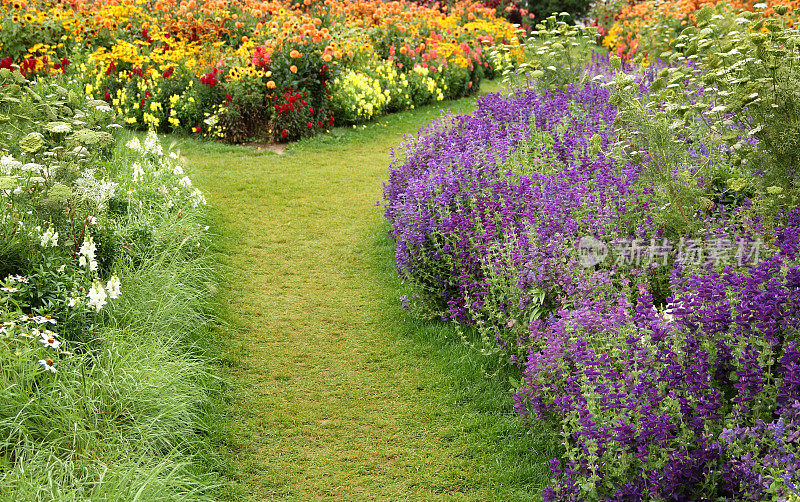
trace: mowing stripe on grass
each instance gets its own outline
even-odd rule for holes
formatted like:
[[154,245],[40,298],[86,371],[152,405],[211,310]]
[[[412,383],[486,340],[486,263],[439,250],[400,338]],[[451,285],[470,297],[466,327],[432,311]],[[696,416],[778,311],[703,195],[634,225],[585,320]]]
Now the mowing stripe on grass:
[[507,384],[481,376],[481,359],[443,337],[454,332],[445,325],[413,321],[399,307],[400,286],[394,271],[393,247],[376,201],[387,176],[388,149],[401,144],[403,133],[414,132],[448,108],[462,113],[474,108],[474,98],[390,116],[365,128],[343,129],[293,145],[285,155],[188,141],[181,145],[198,186],[206,192],[218,220],[224,264],[230,271],[219,295],[226,324],[218,333],[234,364],[224,372],[232,385],[227,425],[233,465],[231,499],[352,500],[535,500],[547,476],[548,441],[524,429],[513,414]]

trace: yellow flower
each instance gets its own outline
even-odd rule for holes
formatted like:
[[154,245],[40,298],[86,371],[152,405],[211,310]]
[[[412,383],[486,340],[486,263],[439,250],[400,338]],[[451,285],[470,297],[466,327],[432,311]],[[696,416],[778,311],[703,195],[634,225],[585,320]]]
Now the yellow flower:
[[298,69],[295,65],[293,65],[290,67],[290,71],[293,73],[297,73]]

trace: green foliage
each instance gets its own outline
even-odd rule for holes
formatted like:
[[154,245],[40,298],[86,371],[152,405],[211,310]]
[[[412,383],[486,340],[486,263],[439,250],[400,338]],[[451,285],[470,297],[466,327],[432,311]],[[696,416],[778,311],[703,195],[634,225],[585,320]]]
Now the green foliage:
[[266,97],[266,88],[260,79],[246,77],[230,83],[228,91],[233,98],[223,106],[224,112],[220,114],[220,123],[226,131],[226,140],[232,142],[240,142],[257,137],[264,132],[260,130],[265,128],[270,114]]
[[[781,18],[765,18],[757,12],[736,13],[725,4],[707,6],[696,13],[696,25],[685,28],[660,55],[671,63],[659,69],[646,98],[637,98],[637,85],[632,76],[620,73],[613,85],[615,92],[614,101],[620,108],[620,120],[641,133],[630,141],[633,151],[647,151],[654,156],[650,172],[653,182],[665,190],[663,219],[678,232],[699,223],[692,215],[717,206],[734,207],[749,199],[754,201],[753,212],[766,223],[800,201],[796,170],[800,157],[800,91],[796,84],[800,79],[800,35]],[[702,143],[709,147],[710,153],[701,165],[689,169],[686,155],[691,146]],[[704,189],[698,189],[701,178],[709,181]]]
[[[504,84],[513,89],[524,87],[541,91],[563,89],[572,84],[581,85],[587,80],[586,63],[593,51],[599,49],[594,40],[596,36],[596,29],[569,25],[563,14],[558,16],[550,16],[542,23],[537,24],[535,29],[523,43],[513,39],[510,44],[499,46],[488,54],[494,67],[502,71],[502,80]],[[524,52],[523,62],[516,65],[511,62],[515,59],[510,55],[520,51]]]
[[203,197],[183,172],[178,152],[166,152],[155,134],[125,141],[106,101],[86,99],[68,82],[56,80],[28,82],[18,74],[0,70],[0,112],[14,119],[0,122],[0,362],[0,500],[163,500],[210,499],[217,480],[198,465],[206,449],[200,431],[210,430],[200,410],[208,407],[215,384],[197,344],[203,335],[215,275],[203,253],[208,246]]
[[535,15],[535,20],[542,20],[547,18],[554,14],[566,14],[567,18],[573,22],[582,19],[587,13],[592,3],[591,0],[526,0],[522,5]]

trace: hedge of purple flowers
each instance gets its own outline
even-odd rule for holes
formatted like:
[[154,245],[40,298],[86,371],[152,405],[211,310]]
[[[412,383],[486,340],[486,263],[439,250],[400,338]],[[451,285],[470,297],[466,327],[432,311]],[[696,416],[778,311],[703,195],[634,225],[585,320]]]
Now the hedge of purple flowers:
[[[384,194],[386,215],[395,241],[398,272],[415,293],[403,303],[424,313],[474,326],[497,352],[524,372],[514,402],[523,420],[549,420],[563,437],[563,457],[551,461],[554,483],[543,493],[544,500],[799,500],[800,457],[800,206],[765,212],[764,202],[741,191],[721,190],[718,176],[698,176],[688,183],[683,173],[694,166],[724,163],[727,147],[690,129],[680,134],[686,153],[681,165],[659,179],[656,154],[632,145],[638,131],[619,119],[621,107],[606,87],[591,83],[548,93],[522,89],[507,97],[497,94],[480,98],[474,115],[443,117],[395,152]],[[674,200],[687,224],[671,225],[666,217],[675,206],[664,202],[665,192],[685,193]],[[636,78],[643,100],[655,75],[639,71]],[[609,65],[596,57],[589,69],[592,75],[613,74]]]

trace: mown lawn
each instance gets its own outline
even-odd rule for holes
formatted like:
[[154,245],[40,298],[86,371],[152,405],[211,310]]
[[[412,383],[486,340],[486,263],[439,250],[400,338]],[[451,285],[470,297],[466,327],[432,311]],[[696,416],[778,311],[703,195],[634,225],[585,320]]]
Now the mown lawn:
[[229,499],[434,500],[536,500],[549,475],[546,461],[557,454],[550,431],[523,428],[513,411],[508,376],[504,373],[493,379],[481,377],[482,358],[455,341],[456,332],[444,323],[413,320],[399,305],[402,287],[394,269],[394,249],[377,203],[386,177],[389,150],[448,108],[456,112],[469,112],[475,105],[474,97],[390,116],[365,127],[342,129],[292,145],[285,154],[178,139],[196,183],[208,195],[220,237],[219,255],[226,277],[217,296],[222,320],[216,334],[224,352],[222,373],[231,382],[221,436],[231,463]]

